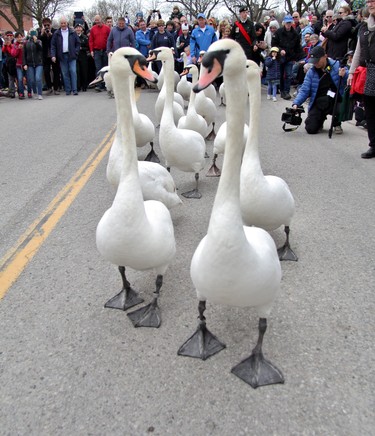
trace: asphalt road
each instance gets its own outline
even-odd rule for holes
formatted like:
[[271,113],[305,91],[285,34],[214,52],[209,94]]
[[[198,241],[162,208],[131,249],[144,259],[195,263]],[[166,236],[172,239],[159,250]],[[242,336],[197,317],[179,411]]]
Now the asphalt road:
[[[175,228],[177,254],[165,277],[161,295],[162,325],[159,329],[134,329],[124,312],[104,309],[103,304],[122,287],[116,267],[101,259],[95,245],[95,228],[104,212],[111,204],[114,194],[105,178],[106,155],[86,183],[80,179],[82,189],[41,245],[30,252],[30,261],[24,268],[15,262],[11,266],[20,274],[0,303],[0,435],[372,435],[375,427],[374,270],[375,256],[373,206],[375,191],[375,159],[368,161],[360,158],[368,143],[366,132],[350,123],[344,123],[344,134],[328,139],[328,122],[323,134],[308,136],[302,127],[292,133],[283,133],[279,116],[288,103],[267,101],[263,90],[260,152],[264,173],[282,176],[288,183],[296,200],[296,212],[291,229],[291,244],[299,258],[298,262],[283,262],[282,292],[274,307],[264,342],[264,354],[284,372],[285,384],[253,389],[232,374],[230,368],[249,355],[256,341],[258,320],[254,310],[207,305],[207,325],[228,347],[205,362],[177,356],[177,348],[193,333],[197,323],[197,301],[189,275],[190,260],[199,241],[205,235],[218,179],[201,177],[202,200],[187,200],[171,213]],[[43,101],[1,100],[0,220],[1,256],[5,256],[100,145],[115,123],[115,103],[102,94],[91,91],[77,96],[46,96]],[[129,270],[128,279],[148,302],[154,289],[153,272],[139,273]],[[140,95],[139,110],[152,118],[156,92],[145,90]],[[192,175],[171,170],[180,193],[194,184]],[[278,246],[284,241],[284,232],[280,229],[272,233]],[[219,106],[218,127],[224,119],[224,108]],[[143,158],[149,150],[139,148],[139,157]],[[211,158],[212,143],[207,144]]]

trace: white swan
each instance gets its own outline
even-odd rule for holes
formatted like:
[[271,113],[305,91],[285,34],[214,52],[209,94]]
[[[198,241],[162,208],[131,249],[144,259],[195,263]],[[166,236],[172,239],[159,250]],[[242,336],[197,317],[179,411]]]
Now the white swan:
[[270,175],[264,176],[261,166],[258,149],[259,131],[259,122],[261,99],[261,82],[259,68],[253,61],[247,61],[247,82],[249,94],[250,108],[250,116],[249,133],[243,158],[243,163],[241,169],[241,207],[243,220],[246,225],[252,225],[263,228],[269,231],[274,230],[283,225],[285,226],[286,240],[284,245],[278,249],[280,260],[289,260],[298,261],[297,257],[290,247],[289,240],[289,228],[295,209],[294,199],[286,182],[279,177]]
[[153,140],[155,136],[155,129],[154,125],[150,119],[145,114],[139,113],[136,103],[134,81],[129,80],[130,87],[131,101],[133,118],[134,126],[135,127],[136,143],[137,147],[142,147],[149,143],[150,143],[151,149],[147,156],[146,155],[145,161],[149,161],[153,162],[160,163],[160,161],[157,155],[154,150]]
[[[218,131],[214,140],[213,152],[214,154],[212,164],[208,171],[206,175],[208,177],[217,177],[221,174],[220,170],[216,165],[216,160],[219,154],[224,154],[227,134],[227,123],[223,122],[220,127]],[[245,147],[248,135],[248,129],[249,129],[247,124],[245,124],[243,134],[243,142]]]
[[[162,86],[155,104],[155,115],[158,126],[161,122],[162,114],[163,114],[166,95],[166,88],[164,68],[165,68],[164,63],[162,69],[159,75],[159,78],[162,77],[163,82],[163,86]],[[183,99],[181,95],[173,91],[173,116],[175,125],[177,126],[179,120],[184,114],[183,107],[184,109],[184,103]],[[172,88],[174,87],[173,82],[173,73],[171,78],[170,76],[170,86],[172,83]],[[169,48],[170,51],[173,58],[173,51]],[[153,60],[149,56],[148,60]]]
[[214,129],[215,125],[215,121],[217,114],[217,109],[215,103],[208,97],[202,92],[201,92],[196,95],[195,106],[197,113],[201,115],[205,119],[208,126],[208,130],[206,137],[207,140],[214,140],[216,136]]
[[[205,96],[211,99],[215,105],[216,107],[216,98],[217,94],[215,86],[212,84],[211,83],[208,87],[203,90]],[[204,56],[205,52],[204,50],[201,50],[199,54],[198,63],[201,64],[203,56]]]
[[[184,75],[180,74],[181,78],[176,88],[177,92],[182,96],[185,101],[189,101],[191,95],[192,87],[192,83],[188,81],[187,82],[187,77],[185,73]],[[187,66],[187,57],[185,52],[182,52],[181,57],[182,55],[183,61],[183,68],[185,69]]]
[[[163,65],[162,67],[159,74],[157,85],[158,89],[161,90],[164,84],[164,76]],[[174,79],[174,89],[176,90],[178,84],[180,80],[180,77],[176,70],[175,72],[174,70],[173,81]],[[172,53],[174,53],[174,51],[172,48]]]
[[124,310],[140,302],[138,296],[131,288],[125,276],[125,266],[141,271],[152,269],[157,273],[155,295],[151,304],[128,315],[135,326],[159,327],[161,320],[157,301],[163,281],[163,276],[175,254],[175,242],[173,226],[169,211],[160,201],[143,201],[138,172],[136,147],[129,88],[129,80],[133,75],[132,71],[145,78],[152,79],[146,67],[146,59],[136,50],[129,47],[117,49],[113,55],[111,65],[112,76],[117,110],[120,114],[121,123],[122,143],[124,154],[123,165],[120,183],[112,205],[104,214],[97,227],[96,236],[96,244],[101,255],[110,262],[123,268],[123,281],[124,287],[121,292],[110,300],[105,306]]
[[204,154],[205,156],[205,142],[202,136],[198,133],[192,130],[184,129],[178,129],[175,124],[173,118],[173,75],[174,61],[172,51],[166,47],[160,47],[152,51],[153,55],[164,63],[164,70],[165,80],[164,84],[166,88],[165,103],[160,125],[159,143],[162,152],[166,161],[167,168],[175,167],[184,172],[195,172],[196,186],[192,191],[181,194],[188,198],[201,198],[201,194],[198,189],[199,173],[204,167],[205,163]]
[[260,318],[258,342],[251,356],[232,369],[232,372],[254,387],[266,384],[279,383],[284,381],[282,373],[262,356],[262,342],[266,327],[266,318],[270,312],[272,304],[280,290],[281,269],[274,242],[268,233],[262,229],[243,226],[240,205],[240,173],[243,148],[242,136],[246,101],[246,95],[243,91],[246,59],[241,46],[233,40],[223,39],[212,44],[202,60],[204,69],[199,80],[199,84],[195,87],[198,91],[211,82],[223,71],[227,92],[227,142],[222,172],[217,191],[206,236],[202,239],[193,256],[191,264],[191,277],[195,287],[199,301],[199,325],[197,331],[180,347],[178,354],[205,359],[221,350],[225,346],[207,330],[204,314],[207,300],[214,303],[242,307],[252,306],[256,308]]
[[[204,118],[196,112],[195,105],[195,100],[196,94],[191,88],[191,96],[190,96],[188,108],[186,116],[181,117],[178,123],[178,129],[188,129],[193,130],[201,134],[204,139],[207,134],[207,124]],[[186,66],[182,74],[187,74],[190,72],[192,75],[192,82],[193,86],[197,81],[198,79],[198,68],[193,64]]]
[[225,88],[225,86],[224,81],[220,86],[219,89],[220,100],[221,100],[220,106],[226,106]]
[[152,62],[149,62],[148,65],[148,69],[149,71],[152,75],[157,81],[157,82],[153,82],[147,81],[149,88],[154,89],[158,89],[157,84],[158,82],[158,73],[152,69]]

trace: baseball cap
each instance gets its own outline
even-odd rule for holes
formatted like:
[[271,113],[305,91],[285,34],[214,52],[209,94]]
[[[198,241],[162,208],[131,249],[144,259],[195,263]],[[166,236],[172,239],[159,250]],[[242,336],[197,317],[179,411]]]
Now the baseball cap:
[[189,30],[189,25],[187,23],[183,23],[181,26],[181,28],[184,32],[184,30]]
[[204,13],[199,13],[197,16],[198,20],[200,18],[206,19],[206,17]]
[[288,15],[286,15],[283,20],[284,23],[293,23],[294,20],[293,20],[292,16]]
[[319,60],[322,57],[326,55],[326,53],[323,47],[319,46],[317,46],[312,49],[310,54],[309,63],[316,64]]

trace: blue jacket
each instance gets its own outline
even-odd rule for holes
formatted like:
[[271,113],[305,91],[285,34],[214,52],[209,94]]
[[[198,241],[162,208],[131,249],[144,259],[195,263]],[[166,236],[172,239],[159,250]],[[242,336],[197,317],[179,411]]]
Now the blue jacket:
[[273,60],[272,56],[267,56],[267,57],[264,62],[267,69],[266,79],[269,80],[279,80],[281,76],[280,69],[281,60]]
[[[315,100],[319,85],[320,79],[319,75],[316,69],[313,67],[309,69],[306,75],[303,83],[301,87],[298,92],[297,96],[293,102],[293,105],[301,106],[310,96],[310,100],[308,110],[310,110]],[[337,88],[338,88],[340,76],[339,75],[339,62],[328,58],[328,62],[331,69],[329,73],[331,76]],[[347,82],[348,70],[345,75],[341,81],[341,86],[339,91],[342,96]]]
[[217,40],[217,37],[214,28],[211,26],[206,25],[204,29],[197,27],[192,31],[190,38],[190,42],[191,56],[198,58],[199,56],[199,52],[203,50],[207,51],[211,44]]
[[106,48],[107,52],[113,52],[119,48],[124,47],[135,47],[135,40],[134,33],[131,28],[125,27],[121,29],[117,27],[113,27],[109,35]]
[[151,32],[148,28],[145,33],[141,30],[138,30],[135,35],[138,46],[137,49],[147,58],[148,54],[150,47],[147,47],[151,45]]
[[[60,28],[54,32],[51,41],[51,58],[55,57],[60,61],[63,57],[63,40]],[[77,59],[78,55],[80,51],[80,47],[81,45],[79,37],[73,29],[69,28],[68,47],[69,57],[69,61]]]

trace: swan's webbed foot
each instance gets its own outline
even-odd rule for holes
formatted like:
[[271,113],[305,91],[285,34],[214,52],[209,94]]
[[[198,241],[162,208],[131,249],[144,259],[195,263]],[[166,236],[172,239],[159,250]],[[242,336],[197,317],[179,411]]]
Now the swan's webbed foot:
[[294,252],[290,247],[288,243],[288,245],[284,244],[283,246],[277,249],[277,250],[280,262],[281,261],[285,260],[286,261],[298,261],[298,258]]
[[216,138],[216,134],[214,130],[214,126],[211,131],[207,137],[205,139],[208,141],[212,141]]
[[208,158],[210,157],[207,152],[206,150],[205,152],[205,156],[203,157]]
[[161,324],[161,316],[160,309],[157,303],[157,298],[155,297],[153,301],[149,304],[133,312],[127,314],[133,324],[134,327],[150,327],[159,328]]
[[109,308],[122,310],[126,310],[130,308],[143,302],[144,300],[140,298],[138,294],[135,290],[131,288],[130,284],[126,277],[125,267],[121,266],[118,267],[122,280],[123,284],[123,288],[120,292],[105,303],[105,308]]
[[199,324],[195,332],[179,349],[177,354],[180,355],[189,357],[198,358],[205,360],[209,357],[219,352],[227,346],[224,343],[220,342],[217,337],[212,334],[207,328],[204,313],[206,309],[206,301],[199,301],[198,310],[199,308]]
[[207,328],[205,323],[200,322],[197,329],[193,335],[180,347],[178,351],[178,355],[186,356],[190,357],[199,358],[205,360],[209,357],[219,352],[227,346],[218,340],[218,338],[211,333]]
[[257,345],[253,350],[251,355],[232,368],[231,372],[254,388],[271,384],[284,383],[284,377],[280,370],[269,361],[264,358],[262,351],[262,346],[263,338],[267,328],[267,322],[266,318],[259,318],[259,333]]
[[217,177],[221,176],[221,171],[216,165],[217,154],[214,154],[213,162],[206,175],[206,177]]
[[237,365],[232,368],[231,372],[254,388],[267,385],[280,383],[284,383],[284,378],[280,370],[263,356],[262,352],[253,352],[250,357],[246,358]]
[[285,226],[286,240],[283,246],[277,249],[278,254],[279,258],[280,261],[284,260],[289,261],[298,261],[298,258],[294,252],[291,248],[289,242],[289,236],[290,230],[289,226]]
[[143,302],[143,299],[139,297],[137,292],[131,288],[127,289],[123,288],[117,295],[113,297],[105,303],[104,307],[106,308],[117,309],[126,311],[126,310]]
[[156,163],[160,163],[160,160],[158,156],[154,150],[153,143],[154,142],[150,142],[151,148],[150,152],[149,152],[145,158],[145,161],[153,162]]
[[193,189],[193,190],[180,194],[182,195],[186,198],[190,198],[199,199],[203,196],[202,195],[198,190],[199,189]]

